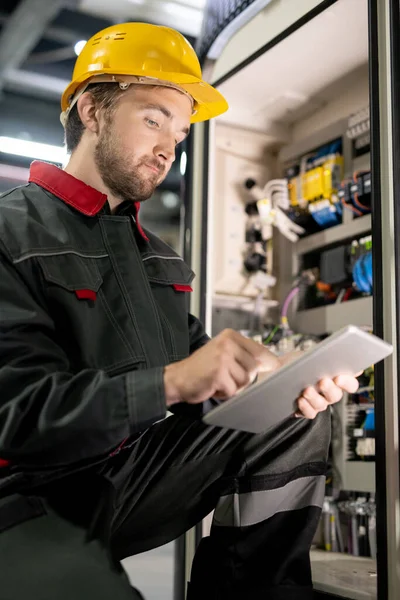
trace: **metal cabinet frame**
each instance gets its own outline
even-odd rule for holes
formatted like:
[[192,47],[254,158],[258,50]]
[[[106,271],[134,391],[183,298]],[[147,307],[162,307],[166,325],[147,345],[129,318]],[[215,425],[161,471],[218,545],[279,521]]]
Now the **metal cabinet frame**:
[[[374,291],[373,320],[375,333],[393,344],[395,349],[392,358],[376,368],[376,479],[378,566],[378,600],[398,600],[400,596],[400,574],[399,413],[398,383],[400,366],[397,344],[400,334],[400,236],[400,0],[369,0],[369,52],[371,132],[371,151],[373,206],[372,218]],[[192,134],[186,195],[185,240],[185,257],[198,274],[191,308],[206,324],[209,317],[207,283],[208,187],[210,137],[212,138],[212,123],[197,124]],[[195,548],[201,536],[201,525],[177,542],[177,552],[175,600],[184,600],[185,580],[190,578],[190,566]],[[326,0],[216,82],[216,86],[222,83],[332,5],[337,0]],[[338,600],[336,596],[316,592],[315,599]]]

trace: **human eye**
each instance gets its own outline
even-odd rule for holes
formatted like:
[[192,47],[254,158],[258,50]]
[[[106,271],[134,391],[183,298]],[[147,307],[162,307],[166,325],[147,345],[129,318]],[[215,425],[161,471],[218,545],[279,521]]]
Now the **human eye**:
[[160,126],[158,122],[153,119],[147,118],[145,119],[147,123],[150,127],[159,128]]

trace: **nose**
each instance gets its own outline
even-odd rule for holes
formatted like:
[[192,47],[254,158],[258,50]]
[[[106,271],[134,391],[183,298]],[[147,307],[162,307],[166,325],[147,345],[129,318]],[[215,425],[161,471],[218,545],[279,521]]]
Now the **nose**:
[[174,136],[168,134],[164,136],[159,142],[154,150],[155,155],[164,162],[171,163],[175,160],[176,155],[175,150],[176,145]]

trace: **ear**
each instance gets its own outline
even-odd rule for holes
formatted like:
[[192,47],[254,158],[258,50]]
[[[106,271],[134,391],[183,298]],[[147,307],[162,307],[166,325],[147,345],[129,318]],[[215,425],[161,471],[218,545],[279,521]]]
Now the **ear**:
[[95,103],[93,96],[90,92],[85,92],[80,97],[77,102],[77,110],[80,118],[85,128],[94,133],[98,133],[99,131],[98,110]]

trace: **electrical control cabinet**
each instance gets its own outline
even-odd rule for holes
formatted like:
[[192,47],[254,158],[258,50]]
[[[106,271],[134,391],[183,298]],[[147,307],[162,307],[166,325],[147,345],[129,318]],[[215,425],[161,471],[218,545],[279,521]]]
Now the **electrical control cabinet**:
[[[193,217],[189,234],[192,240],[192,266],[198,273],[192,306],[205,321],[212,336],[228,326],[239,330],[281,354],[296,347],[305,349],[348,323],[376,332],[378,299],[374,298],[373,263],[392,259],[393,247],[381,240],[386,209],[372,201],[374,169],[371,136],[371,97],[380,95],[371,76],[371,22],[368,15],[373,3],[366,0],[341,0],[325,2],[296,0],[296,10],[302,14],[294,21],[289,9],[290,0],[273,1],[229,41],[230,55],[225,52],[210,67],[210,81],[226,96],[231,109],[213,122],[195,127],[193,147]],[[377,516],[375,498],[380,481],[376,474],[376,434],[390,438],[393,451],[394,433],[376,432],[375,413],[375,373],[372,368],[361,376],[359,393],[347,397],[334,409],[330,465],[321,525],[312,555],[315,588],[324,594],[353,599],[378,597],[376,584],[377,520],[399,530],[399,510],[390,508],[388,498],[377,507],[385,513]],[[386,586],[386,598],[394,600],[400,596],[400,565],[393,538],[383,540],[389,562],[379,565],[382,581],[390,574],[390,587]],[[391,363],[381,387],[388,416],[397,414],[395,395],[397,375]],[[253,55],[232,65],[232,54],[240,57],[239,46],[246,36],[265,40]],[[398,494],[398,462],[382,455],[387,471],[397,469],[392,478],[392,499]],[[351,585],[344,586],[345,572],[355,560],[361,576]],[[325,552],[338,552],[336,577],[329,577]],[[384,328],[385,337],[392,344],[395,334],[392,326]],[[388,284],[386,267],[382,267],[384,281]],[[340,565],[346,562],[346,566],[339,577]]]

